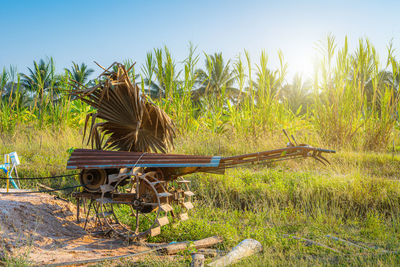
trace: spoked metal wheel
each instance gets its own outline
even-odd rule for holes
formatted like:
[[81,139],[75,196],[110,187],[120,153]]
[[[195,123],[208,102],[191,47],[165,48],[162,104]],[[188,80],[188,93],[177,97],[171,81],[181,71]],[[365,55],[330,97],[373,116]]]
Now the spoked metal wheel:
[[[160,233],[160,226],[159,217],[162,210],[162,201],[169,196],[161,182],[158,182],[150,173],[137,175],[119,180],[115,185],[105,185],[102,189],[101,198],[97,200],[100,202],[100,211],[99,216],[103,221],[112,231],[121,236],[134,240],[138,240],[150,235],[154,236]],[[126,184],[123,186],[119,185]]]

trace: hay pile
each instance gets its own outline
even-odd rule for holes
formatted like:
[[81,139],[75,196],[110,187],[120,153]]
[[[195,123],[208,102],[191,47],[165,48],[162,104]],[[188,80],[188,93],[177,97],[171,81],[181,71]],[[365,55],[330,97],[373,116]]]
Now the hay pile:
[[[90,88],[80,89],[84,86],[73,80],[71,80],[75,89],[70,93],[95,108],[96,112],[87,114],[84,132],[84,139],[88,129],[88,144],[90,143],[93,148],[101,150],[112,149],[123,151],[150,152],[159,152],[166,153],[169,146],[173,146],[173,138],[175,137],[174,124],[168,115],[144,95],[142,95],[137,85],[131,81],[128,74],[130,69],[127,70],[123,64],[115,63],[106,69],[102,67],[104,71],[98,78],[98,84]],[[88,124],[90,119],[90,127]]]

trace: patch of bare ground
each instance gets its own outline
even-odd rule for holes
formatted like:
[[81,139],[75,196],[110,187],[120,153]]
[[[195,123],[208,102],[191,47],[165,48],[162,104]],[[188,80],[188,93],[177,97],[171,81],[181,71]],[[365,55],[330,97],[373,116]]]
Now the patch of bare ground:
[[86,260],[96,258],[122,255],[130,253],[134,253],[149,249],[145,246],[130,245],[122,240],[96,237],[87,232],[83,228],[84,224],[81,219],[81,223],[76,223],[76,206],[72,203],[59,199],[47,194],[4,195],[0,194],[0,245],[11,257],[24,255],[27,251],[27,261],[33,264],[41,265],[71,261]]

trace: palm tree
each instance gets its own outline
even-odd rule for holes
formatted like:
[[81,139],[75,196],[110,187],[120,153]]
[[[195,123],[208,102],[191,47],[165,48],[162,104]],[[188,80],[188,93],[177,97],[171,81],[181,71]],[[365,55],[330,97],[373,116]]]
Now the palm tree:
[[[148,87],[144,89],[144,92],[148,94],[151,98],[155,98],[162,99],[160,98],[170,97],[174,94],[178,93],[179,86],[178,86],[181,82],[179,78],[181,71],[177,71],[176,65],[173,60],[170,52],[166,46],[164,49],[154,49],[154,58],[152,53],[147,53],[145,63],[141,69],[144,76],[144,84]],[[155,79],[152,79],[154,75]]]
[[10,81],[4,87],[0,96],[0,100],[11,102],[19,108],[21,108],[29,106],[31,99],[25,90],[22,89],[18,83]]
[[311,91],[312,85],[311,81],[307,81],[303,82],[301,74],[296,73],[291,84],[288,84],[283,87],[279,94],[279,96],[282,100],[286,101],[289,107],[293,113],[297,113],[302,114],[306,111],[308,106],[312,103]]
[[399,90],[400,88],[400,75],[395,75],[391,72],[386,70],[381,70],[375,78],[375,82],[371,77],[365,85],[365,90],[367,99],[369,106],[373,106],[380,111],[382,107],[382,99],[384,96],[387,89],[392,90],[391,94],[391,98],[389,104],[392,106],[397,104],[399,100],[400,94]]
[[34,67],[33,69],[29,68],[29,75],[23,74],[22,72],[21,77],[22,77],[21,82],[24,88],[34,94],[39,98],[42,104],[45,94],[50,94],[50,98],[55,101],[58,91],[58,79],[55,73],[55,69],[54,62],[52,58],[46,62],[42,59],[39,60],[39,62],[33,61]]
[[4,90],[6,85],[7,85],[8,79],[8,75],[4,67],[3,70],[1,74],[0,75],[0,97],[4,96],[3,95]]
[[94,70],[89,68],[88,67],[85,63],[81,63],[81,65],[80,66],[74,62],[71,63],[73,64],[71,69],[65,69],[73,80],[77,82],[78,82],[79,86],[80,84],[79,88],[86,85],[88,81],[88,77],[94,72]]
[[280,84],[278,76],[278,72],[277,70],[273,71],[267,68],[266,67],[264,71],[263,71],[259,69],[258,73],[256,74],[257,78],[255,82],[253,80],[253,84],[255,88],[256,92],[255,96],[256,100],[257,104],[258,103],[264,99],[261,98],[265,98],[267,97],[270,99],[276,98],[279,94],[279,88],[281,88],[281,84]]
[[[151,98],[160,98],[166,96],[164,95],[165,89],[161,87],[163,87],[162,77],[159,77],[158,73],[159,73],[155,66],[156,62],[154,58],[153,57],[153,53],[150,52],[146,54],[146,59],[145,63],[142,67],[142,72],[144,76],[144,82],[147,87],[145,91]],[[156,78],[157,77],[159,82],[153,81],[153,75],[156,74]],[[162,61],[162,56],[160,53],[159,56],[158,60]],[[157,51],[161,51],[159,50],[155,50],[157,56]],[[162,63],[158,65],[162,66]],[[163,71],[160,72],[163,73]]]
[[216,53],[213,55],[206,55],[205,66],[205,70],[199,69],[195,72],[198,78],[197,83],[198,88],[193,91],[193,99],[198,100],[202,97],[213,96],[219,98],[225,91],[225,94],[230,100],[235,101],[240,92],[240,90],[235,87],[236,76],[234,72],[230,70],[230,61],[225,63],[222,56],[222,53]]
[[[9,70],[4,69],[0,75],[0,102],[2,101],[10,103],[14,106],[21,108],[29,106],[29,97],[26,91],[20,87],[19,79],[17,71],[15,67],[10,66]],[[18,82],[15,81],[18,80]]]
[[262,52],[259,60],[259,64],[256,64],[257,72],[256,77],[256,81],[251,81],[255,89],[252,93],[254,93],[254,99],[256,104],[261,106],[270,104],[274,101],[278,101],[279,91],[281,90],[286,73],[287,66],[284,62],[282,53],[278,52],[279,59],[280,63],[280,68],[273,71],[268,66],[268,57],[264,50]]

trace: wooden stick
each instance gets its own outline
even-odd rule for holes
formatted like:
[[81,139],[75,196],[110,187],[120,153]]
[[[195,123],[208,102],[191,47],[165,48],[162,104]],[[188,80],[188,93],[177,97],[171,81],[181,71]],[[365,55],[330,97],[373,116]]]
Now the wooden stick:
[[54,190],[54,189],[43,184],[39,183],[37,183],[37,185],[48,190]]
[[128,72],[135,66],[136,62],[134,62],[129,68],[127,71]]
[[361,249],[369,249],[369,248],[362,246],[359,245],[346,240],[338,237],[333,236],[328,234],[328,235],[325,236],[332,239],[333,239],[333,240],[342,242],[347,244],[353,246],[357,247]]
[[359,245],[346,240],[341,238],[329,235],[326,236],[330,238],[331,238],[336,241],[340,241],[345,243],[359,248],[368,250],[370,249],[381,250],[383,254],[384,253],[396,253],[398,252],[390,251],[389,251],[385,249],[379,247],[375,245],[376,246],[371,246],[367,244],[363,243],[365,245],[363,246]]
[[321,247],[332,251],[337,253],[341,253],[340,251],[333,248],[329,247],[326,245],[312,240],[300,237],[292,236],[285,234],[284,237],[289,237],[294,239],[299,240],[308,245],[316,245]]
[[192,243],[188,241],[170,244],[160,247],[160,252],[170,255],[175,254],[188,248],[195,248],[197,249],[210,247],[223,242],[222,238],[217,236],[213,236],[211,237],[210,237],[192,242]]
[[101,68],[106,71],[106,68],[105,68],[95,61],[94,62],[95,64]]

